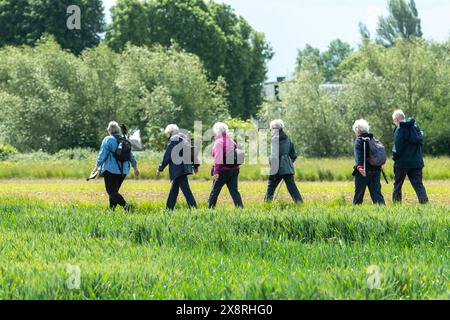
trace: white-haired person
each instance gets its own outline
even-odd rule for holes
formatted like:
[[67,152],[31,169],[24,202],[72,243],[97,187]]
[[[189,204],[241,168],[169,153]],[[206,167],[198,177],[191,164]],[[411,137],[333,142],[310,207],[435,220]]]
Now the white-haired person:
[[118,205],[122,207],[128,212],[132,210],[132,207],[128,204],[124,198],[119,192],[123,182],[130,171],[131,165],[134,169],[134,173],[136,177],[140,174],[134,153],[130,149],[129,161],[121,162],[116,158],[115,153],[120,143],[120,136],[121,130],[119,125],[116,121],[111,121],[108,126],[107,130],[109,135],[103,139],[97,161],[97,167],[100,171],[100,175],[104,177],[105,187],[109,197],[110,209],[115,210]]
[[171,124],[166,127],[165,132],[168,139],[168,143],[161,163],[156,173],[158,177],[168,165],[169,167],[169,174],[171,182],[171,187],[166,205],[167,210],[173,211],[176,204],[180,188],[186,199],[189,208],[196,208],[197,204],[189,184],[188,176],[193,174],[194,171],[197,172],[197,167],[194,168],[194,164],[190,162],[191,156],[186,157],[186,152],[191,153],[191,146],[190,141],[186,135],[180,131],[179,127],[175,124]]
[[208,204],[208,208],[215,208],[220,193],[224,185],[226,185],[233,200],[235,206],[239,208],[243,207],[242,199],[238,189],[238,180],[240,169],[239,165],[227,165],[227,162],[225,158],[228,154],[237,148],[237,144],[229,137],[228,130],[228,126],[224,123],[218,122],[213,126],[214,138],[214,144],[211,151],[211,154],[214,160],[214,163],[212,171],[213,179],[213,186],[209,197]]
[[423,169],[424,167],[423,152],[424,139],[422,131],[416,126],[414,118],[407,118],[402,110],[398,110],[393,113],[392,119],[395,125],[394,138],[395,139],[393,151],[394,169],[394,179],[393,202],[402,202],[402,187],[407,175],[411,183],[421,204],[425,204],[429,202],[426,190],[423,184]]
[[272,136],[271,141],[270,168],[270,174],[265,199],[266,203],[272,201],[276,190],[281,181],[284,181],[289,192],[294,202],[302,204],[303,200],[295,182],[295,170],[294,163],[298,156],[294,144],[284,131],[285,124],[281,119],[271,121],[270,126]]
[[353,203],[355,205],[359,205],[363,203],[365,192],[368,187],[371,198],[374,204],[384,205],[385,201],[381,189],[381,166],[372,166],[369,161],[370,154],[369,141],[375,137],[369,131],[370,127],[368,122],[363,119],[358,119],[353,126],[353,130],[356,136],[354,147],[354,152],[355,164],[353,174],[355,178],[355,191]]

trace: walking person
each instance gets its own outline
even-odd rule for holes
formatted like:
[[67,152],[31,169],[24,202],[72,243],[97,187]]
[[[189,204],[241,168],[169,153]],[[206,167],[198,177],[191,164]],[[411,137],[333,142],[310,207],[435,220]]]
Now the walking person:
[[228,162],[224,160],[230,152],[234,152],[237,148],[237,144],[229,137],[228,130],[228,126],[224,123],[218,122],[213,127],[214,137],[215,141],[211,152],[214,162],[212,171],[213,179],[213,186],[209,197],[208,204],[209,208],[215,208],[216,206],[219,195],[224,185],[226,185],[234,202],[235,207],[239,208],[243,208],[243,204],[241,196],[238,189],[238,180],[240,169],[239,165],[227,165]]
[[[115,210],[118,205],[122,207],[128,212],[132,211],[132,207],[128,204],[124,198],[119,192],[122,185],[126,177],[130,171],[130,164],[134,169],[134,173],[137,178],[140,174],[134,153],[131,150],[131,144],[127,148],[123,139],[120,135],[121,131],[119,124],[114,121],[109,123],[107,130],[109,135],[103,139],[97,161],[95,170],[100,170],[100,175],[104,177],[105,185],[106,190],[109,196],[110,209]],[[118,150],[119,146],[124,147],[122,155],[126,160],[122,162],[117,157],[116,151]]]
[[354,147],[354,152],[355,164],[353,174],[355,178],[355,191],[353,203],[355,205],[359,205],[363,203],[366,188],[368,188],[370,193],[371,198],[374,204],[384,205],[385,201],[381,189],[381,173],[382,167],[372,165],[369,160],[370,156],[370,140],[374,139],[373,134],[369,133],[369,124],[365,119],[356,120],[353,126],[353,130],[356,136]]
[[393,202],[402,202],[402,187],[406,177],[408,177],[414,189],[420,203],[425,204],[429,202],[426,190],[423,184],[423,170],[424,166],[423,155],[423,151],[424,139],[422,131],[416,126],[414,118],[406,119],[405,115],[402,110],[398,110],[393,113],[393,121],[396,127],[394,133],[394,139],[395,141],[393,150],[394,170],[394,179]]
[[164,156],[156,174],[159,177],[166,167],[169,166],[169,173],[171,182],[171,186],[166,205],[167,210],[174,210],[180,190],[181,189],[186,199],[189,208],[197,208],[197,204],[189,184],[188,177],[198,170],[198,166],[185,159],[186,154],[185,153],[190,150],[191,146],[187,136],[180,131],[177,125],[171,124],[165,128],[165,133],[169,141],[168,142]]
[[272,133],[270,163],[270,174],[268,182],[267,190],[264,201],[269,202],[273,200],[275,192],[280,182],[284,181],[293,200],[297,203],[302,203],[303,200],[295,182],[295,172],[294,163],[298,156],[293,143],[284,131],[284,122],[281,120],[275,120],[270,123],[270,128]]

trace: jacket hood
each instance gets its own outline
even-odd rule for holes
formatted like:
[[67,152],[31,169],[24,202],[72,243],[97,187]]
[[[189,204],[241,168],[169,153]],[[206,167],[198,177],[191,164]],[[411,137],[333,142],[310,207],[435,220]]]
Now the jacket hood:
[[371,133],[364,133],[360,134],[357,138],[368,138],[373,139],[374,135]]
[[400,128],[407,128],[415,126],[415,119],[413,118],[409,118],[400,122]]
[[170,137],[169,141],[173,141],[178,142],[180,139],[187,140],[187,135],[181,132],[179,132],[174,134]]

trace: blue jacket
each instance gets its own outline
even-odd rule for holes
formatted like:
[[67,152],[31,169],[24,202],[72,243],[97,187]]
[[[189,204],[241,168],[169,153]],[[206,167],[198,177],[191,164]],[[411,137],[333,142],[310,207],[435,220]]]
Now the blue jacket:
[[[102,175],[105,171],[107,171],[113,174],[121,174],[121,172],[117,162],[114,156],[114,153],[118,146],[118,139],[117,141],[118,136],[113,136],[111,135],[104,138],[102,142],[98,158],[97,159],[97,166],[101,167],[101,171]],[[130,163],[126,161],[123,165],[123,174],[128,175],[130,171]],[[131,164],[134,168],[138,167],[134,153],[132,153],[131,160]]]
[[394,130],[395,144],[393,150],[393,160],[395,161],[394,166],[395,168],[414,169],[421,169],[424,167],[423,154],[424,137],[420,129],[415,125],[415,121],[412,117],[408,119],[400,122],[399,126]]
[[[182,133],[178,133],[173,135],[169,140],[163,159],[158,169],[159,172],[163,172],[165,168],[169,165],[169,172],[170,180],[174,180],[182,176],[187,175],[191,175],[193,172],[193,165],[189,163],[185,164],[188,161],[183,161],[183,148],[180,148],[177,155],[180,157],[180,163],[174,164],[172,157],[172,153],[173,149],[188,138]],[[190,152],[190,146],[189,149]]]

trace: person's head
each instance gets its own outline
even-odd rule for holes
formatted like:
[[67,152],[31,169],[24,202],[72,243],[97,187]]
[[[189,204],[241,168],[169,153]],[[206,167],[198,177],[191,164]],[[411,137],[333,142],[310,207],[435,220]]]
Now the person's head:
[[228,130],[229,130],[227,125],[226,124],[221,122],[216,122],[213,127],[213,131],[215,136],[221,136],[223,134],[228,134]]
[[401,110],[396,110],[393,114],[392,116],[394,124],[397,126],[399,126],[400,122],[406,119],[404,112]]
[[279,119],[275,120],[274,120],[270,123],[270,127],[272,134],[275,134],[277,132],[283,131],[285,126],[283,120]]
[[360,120],[356,120],[352,127],[354,132],[355,132],[356,136],[359,136],[365,133],[369,133],[369,129],[370,129],[369,123],[366,120],[362,119],[358,119]]
[[108,126],[107,130],[110,135],[119,135],[121,130],[119,124],[115,121],[111,121],[108,125]]
[[164,131],[167,137],[169,138],[175,134],[177,134],[179,131],[179,127],[175,124],[169,124],[165,129],[165,131]]

